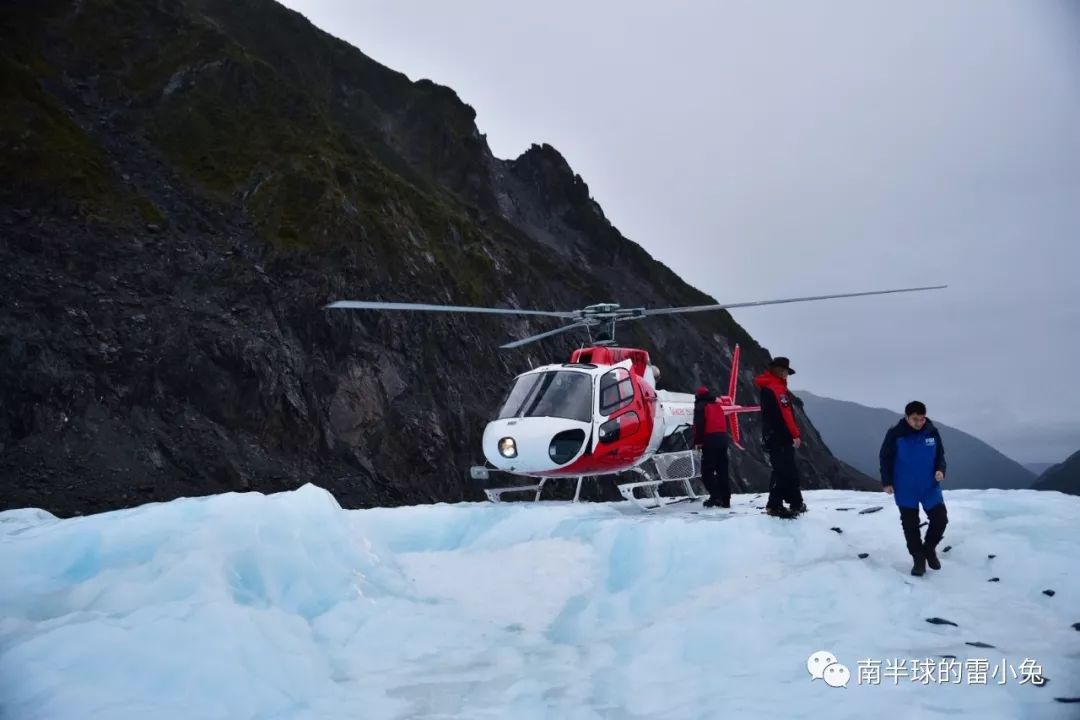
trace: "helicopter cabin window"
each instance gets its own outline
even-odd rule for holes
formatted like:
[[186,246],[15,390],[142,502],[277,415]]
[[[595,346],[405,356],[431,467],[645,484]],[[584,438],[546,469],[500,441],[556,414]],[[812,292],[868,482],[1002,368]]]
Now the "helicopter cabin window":
[[630,405],[633,401],[634,390],[629,371],[624,368],[616,368],[603,375],[600,384],[600,415],[607,416]]
[[497,419],[521,417],[554,417],[585,422],[592,422],[592,390],[591,376],[586,373],[575,371],[548,371],[520,376],[515,382],[498,414]]

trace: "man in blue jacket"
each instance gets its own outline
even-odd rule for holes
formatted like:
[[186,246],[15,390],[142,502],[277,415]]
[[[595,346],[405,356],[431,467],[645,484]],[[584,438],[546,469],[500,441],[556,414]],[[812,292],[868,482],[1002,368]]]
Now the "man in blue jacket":
[[[908,549],[914,561],[911,575],[923,576],[927,564],[937,571],[941,566],[935,549],[943,537],[947,521],[947,513],[943,498],[941,486],[946,468],[944,449],[938,430],[926,416],[926,407],[922,402],[914,401],[905,406],[905,417],[887,432],[879,454],[881,479],[885,492],[893,495],[900,512],[901,522]],[[927,514],[929,524],[924,541],[920,536],[919,504]]]

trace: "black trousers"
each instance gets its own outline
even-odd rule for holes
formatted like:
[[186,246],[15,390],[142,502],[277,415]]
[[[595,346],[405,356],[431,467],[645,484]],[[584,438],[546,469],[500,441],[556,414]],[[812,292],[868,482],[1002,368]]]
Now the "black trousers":
[[925,540],[921,537],[919,507],[911,508],[899,507],[902,528],[909,553],[913,556],[923,556],[926,551],[935,549],[938,544],[942,540],[948,520],[946,507],[944,503],[940,503],[927,511],[928,525]]
[[791,442],[773,441],[766,444],[765,448],[772,470],[769,495],[766,507],[771,508],[780,508],[785,501],[793,508],[802,508],[803,500],[800,488],[800,480],[795,458],[795,450]]
[[706,436],[702,448],[702,464],[701,468],[702,480],[712,500],[730,503],[731,493],[729,479],[729,470],[728,451],[729,439],[727,433],[713,433]]

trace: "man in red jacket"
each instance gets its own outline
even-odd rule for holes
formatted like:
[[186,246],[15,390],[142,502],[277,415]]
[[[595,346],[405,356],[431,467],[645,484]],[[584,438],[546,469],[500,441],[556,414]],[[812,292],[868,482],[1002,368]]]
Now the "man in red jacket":
[[722,405],[717,401],[717,398],[707,387],[703,386],[697,389],[695,396],[693,435],[694,446],[701,448],[702,454],[701,466],[702,480],[710,496],[704,503],[704,507],[730,508],[731,491],[728,475],[728,438],[726,418]]
[[[761,393],[761,414],[763,425],[763,445],[772,469],[769,496],[766,505],[766,513],[772,516],[788,518],[795,517],[806,510],[800,490],[800,480],[795,459],[795,450],[801,447],[801,435],[793,414],[791,397],[787,385],[788,376],[795,373],[787,357],[775,357],[766,371],[754,380]],[[783,507],[785,501],[790,505],[790,509]]]

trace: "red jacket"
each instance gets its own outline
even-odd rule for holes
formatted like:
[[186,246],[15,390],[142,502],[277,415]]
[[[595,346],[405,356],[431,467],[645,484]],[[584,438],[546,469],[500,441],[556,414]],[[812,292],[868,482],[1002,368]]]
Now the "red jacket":
[[788,389],[786,380],[780,378],[771,372],[767,371],[755,378],[754,384],[761,390],[761,401],[762,419],[766,438],[777,438],[782,439],[787,435],[793,440],[800,437],[800,432],[794,418],[791,399]]
[[706,435],[727,432],[727,424],[726,417],[721,404],[705,387],[699,387],[696,393],[693,432],[693,441],[695,445],[702,444]]

